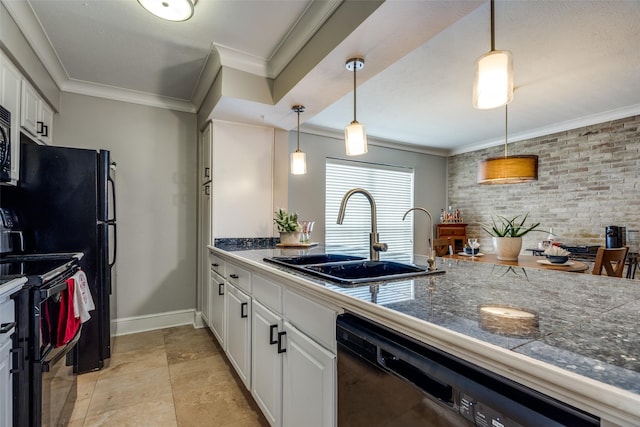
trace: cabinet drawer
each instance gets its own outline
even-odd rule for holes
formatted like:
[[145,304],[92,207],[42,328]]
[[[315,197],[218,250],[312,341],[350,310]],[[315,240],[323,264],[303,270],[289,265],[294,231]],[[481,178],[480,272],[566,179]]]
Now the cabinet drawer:
[[442,237],[457,236],[466,236],[466,226],[438,226],[438,238]]
[[328,349],[336,352],[336,327],[335,325],[337,313],[334,309],[328,307],[320,304],[304,296],[289,290],[285,290],[284,297],[284,316],[290,323]]
[[235,265],[230,262],[225,263],[225,268],[227,280],[235,286],[242,290],[246,292],[251,293],[251,274],[250,272]]
[[253,290],[252,293],[253,297],[262,303],[262,304],[278,313],[282,313],[282,286],[259,275],[255,274],[254,273],[252,283]]
[[222,276],[225,276],[225,262],[220,258],[215,255],[211,254],[210,253],[210,257],[209,257],[211,265],[211,269],[217,273]]

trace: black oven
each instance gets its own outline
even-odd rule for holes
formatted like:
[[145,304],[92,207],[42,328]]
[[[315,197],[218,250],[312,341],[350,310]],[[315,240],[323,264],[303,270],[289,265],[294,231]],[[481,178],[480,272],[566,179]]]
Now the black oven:
[[79,269],[81,254],[59,254],[10,256],[0,259],[3,269],[11,274],[27,276],[27,284],[12,296],[15,303],[17,328],[13,337],[15,353],[13,366],[14,408],[14,427],[32,427],[66,425],[73,410],[77,394],[77,371],[74,367],[74,351],[82,329],[79,320],[73,317],[73,282],[69,281]]
[[11,143],[10,139],[11,135],[11,113],[0,105],[0,182],[9,182],[11,179]]

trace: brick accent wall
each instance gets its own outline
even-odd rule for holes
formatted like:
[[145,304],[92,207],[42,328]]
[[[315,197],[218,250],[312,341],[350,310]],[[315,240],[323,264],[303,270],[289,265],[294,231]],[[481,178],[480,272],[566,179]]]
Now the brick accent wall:
[[559,242],[605,246],[605,227],[609,225],[625,226],[629,229],[640,229],[640,115],[509,144],[509,154],[535,154],[539,156],[539,180],[531,183],[504,185],[482,185],[476,184],[478,160],[504,155],[504,145],[448,157],[448,205],[461,210],[470,237],[479,237],[482,252],[494,253],[489,234],[483,231],[478,223],[491,223],[491,214],[502,215],[509,218],[515,215],[529,213],[529,221],[540,222],[546,233],[530,233],[523,238],[523,250],[536,247],[539,241],[545,239],[551,226]]

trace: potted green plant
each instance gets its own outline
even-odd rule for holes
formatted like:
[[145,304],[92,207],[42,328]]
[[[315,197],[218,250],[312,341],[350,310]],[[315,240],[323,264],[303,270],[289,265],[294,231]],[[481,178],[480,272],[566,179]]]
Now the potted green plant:
[[300,234],[301,226],[298,222],[298,213],[289,213],[285,210],[279,209],[274,212],[274,221],[280,234],[280,244],[296,244],[300,242]]
[[525,225],[529,213],[522,215],[518,215],[510,219],[503,216],[492,216],[492,226],[482,225],[483,230],[492,236],[493,244],[498,260],[509,261],[517,261],[522,245],[522,237],[528,233],[534,231],[544,231],[538,228],[540,224],[539,222],[532,225]]

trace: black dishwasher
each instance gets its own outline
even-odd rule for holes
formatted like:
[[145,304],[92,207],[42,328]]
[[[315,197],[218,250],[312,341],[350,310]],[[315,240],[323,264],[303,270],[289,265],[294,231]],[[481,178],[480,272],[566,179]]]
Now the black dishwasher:
[[546,426],[600,426],[600,419],[512,381],[361,317],[348,313],[337,317],[338,360],[338,427],[373,426],[424,426],[437,427],[454,426],[509,427]]

